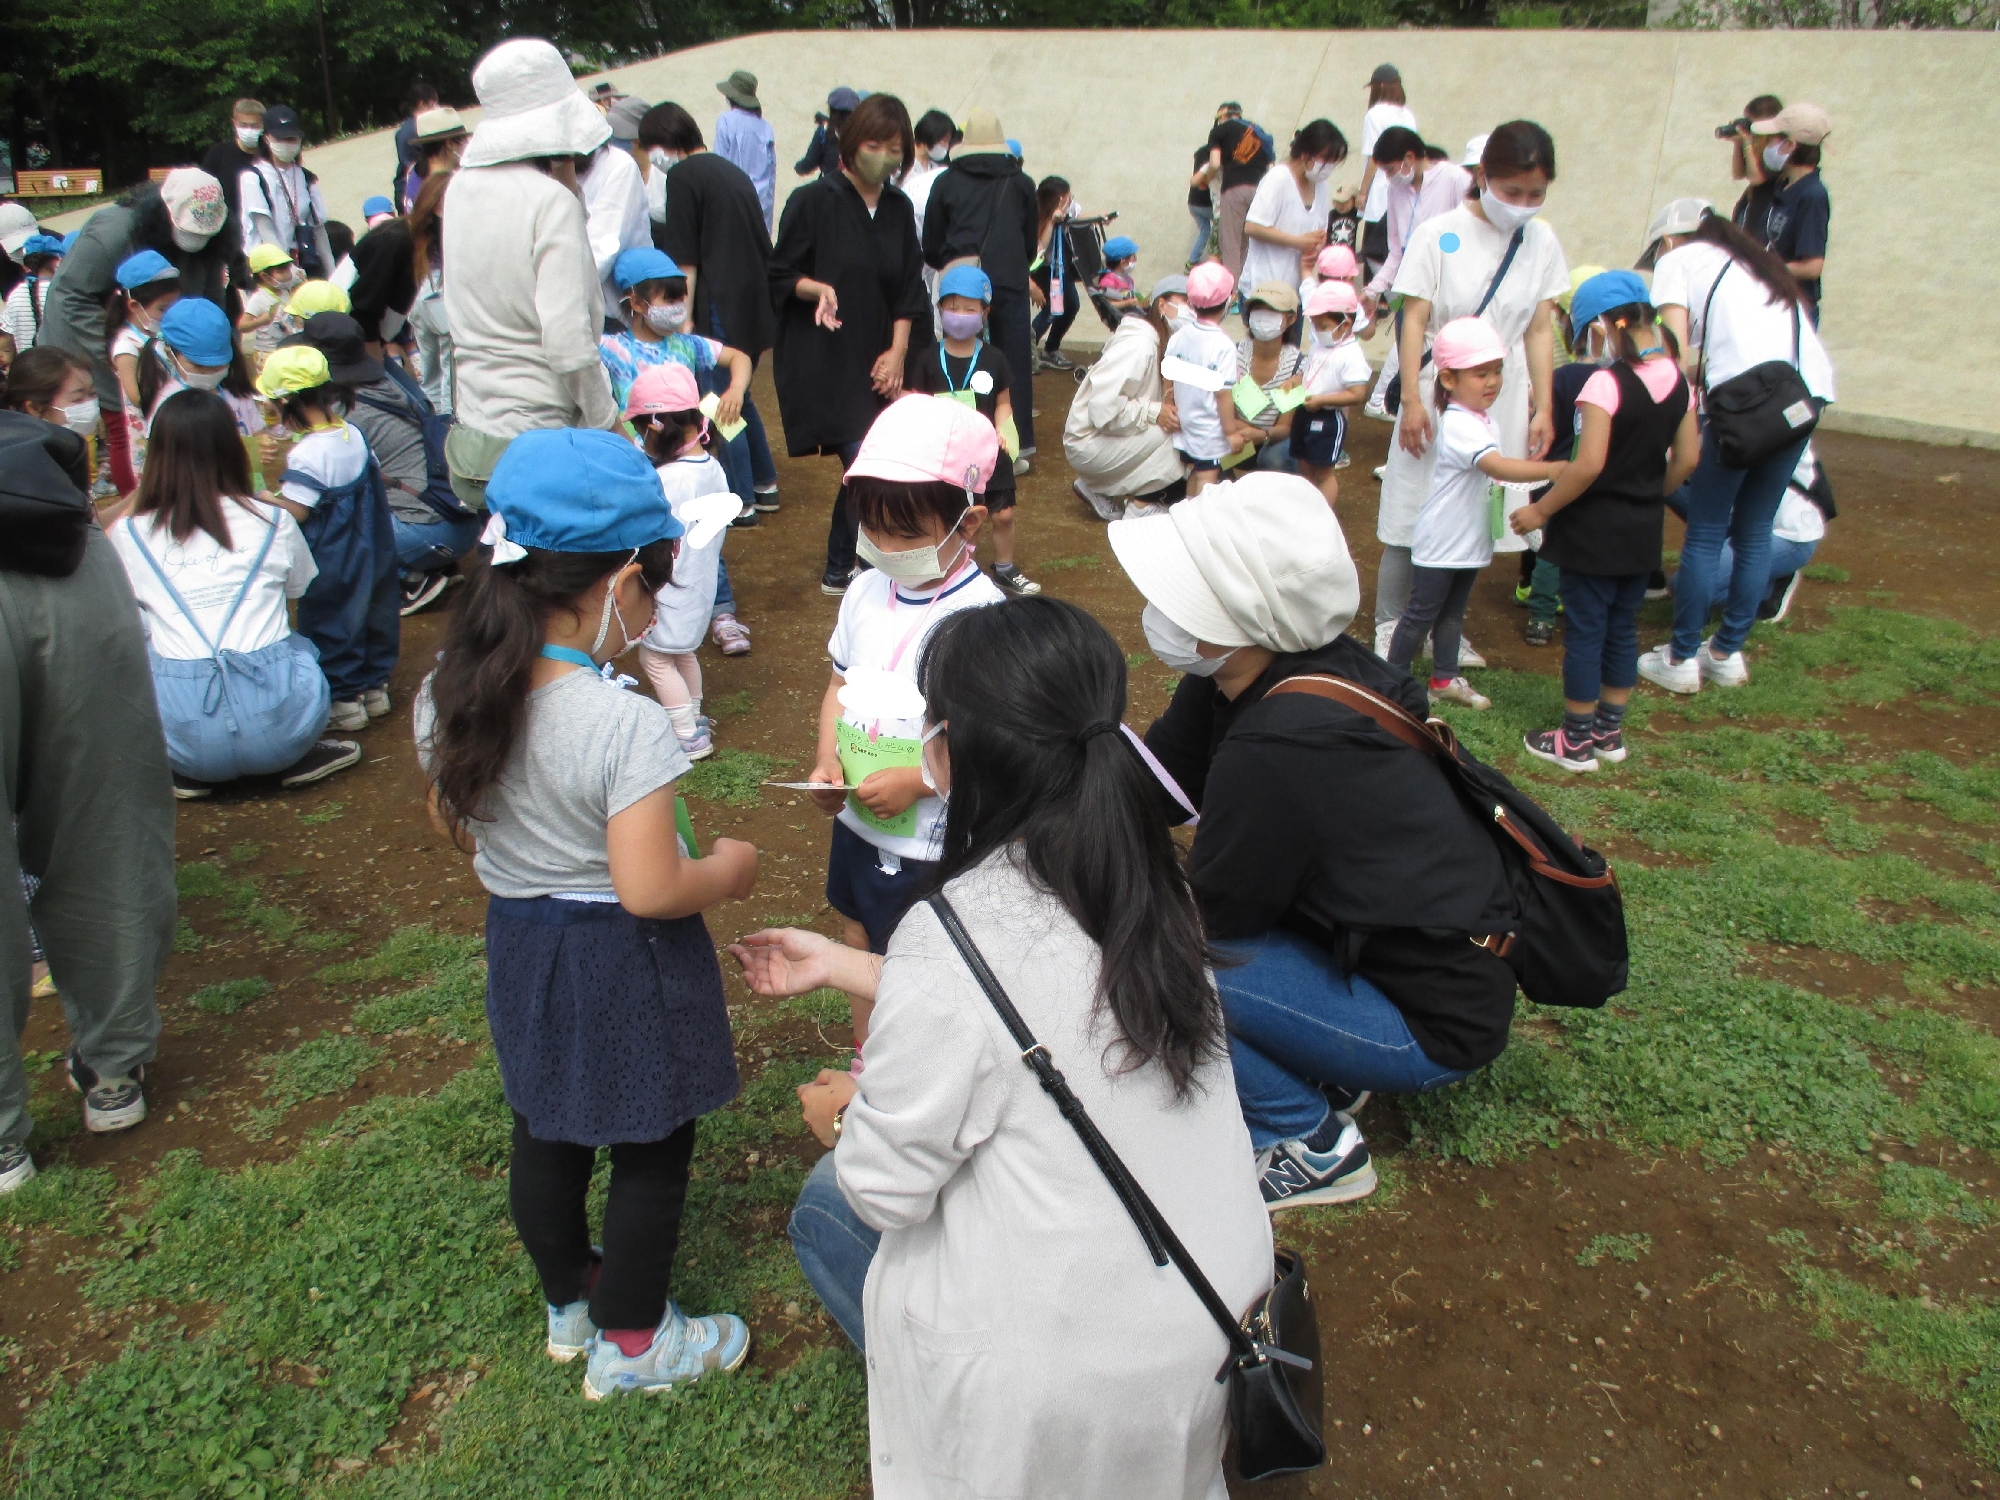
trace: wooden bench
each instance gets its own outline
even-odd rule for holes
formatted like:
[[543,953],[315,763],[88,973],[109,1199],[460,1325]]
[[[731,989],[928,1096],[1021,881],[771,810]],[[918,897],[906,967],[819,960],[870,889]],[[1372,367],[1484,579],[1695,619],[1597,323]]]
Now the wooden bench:
[[16,175],[15,196],[22,198],[55,198],[93,196],[103,192],[103,179],[101,170],[93,168],[72,168],[61,170],[20,171]]

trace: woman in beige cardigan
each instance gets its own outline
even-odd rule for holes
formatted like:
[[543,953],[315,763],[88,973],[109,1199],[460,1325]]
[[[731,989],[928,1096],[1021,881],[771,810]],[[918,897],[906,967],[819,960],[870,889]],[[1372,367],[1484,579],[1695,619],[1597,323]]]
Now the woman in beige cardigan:
[[1069,410],[1064,432],[1064,455],[1077,476],[1072,489],[1104,520],[1120,519],[1128,501],[1177,500],[1186,465],[1171,440],[1179,424],[1170,389],[1160,374],[1161,358],[1176,318],[1187,315],[1186,276],[1175,274],[1155,282],[1146,313],[1128,312],[1084,377]]
[[[732,949],[760,993],[796,993],[831,982],[872,1003],[864,1072],[826,1074],[801,1090],[808,1125],[834,1149],[813,1172],[792,1225],[803,1269],[867,1357],[873,1485],[878,1500],[998,1497],[1222,1500],[1226,1340],[1178,1269],[1156,1267],[1117,1196],[1033,1073],[928,905],[917,905],[877,959],[800,931],[763,932]],[[960,613],[939,628],[925,649],[926,774],[950,799],[942,867],[944,893],[1020,1013],[1106,1137],[1231,1309],[1244,1312],[1269,1288],[1273,1253],[1192,896],[1158,816],[1156,784],[1118,724],[1125,706],[1125,658],[1107,631],[1076,607],[1045,596]]]

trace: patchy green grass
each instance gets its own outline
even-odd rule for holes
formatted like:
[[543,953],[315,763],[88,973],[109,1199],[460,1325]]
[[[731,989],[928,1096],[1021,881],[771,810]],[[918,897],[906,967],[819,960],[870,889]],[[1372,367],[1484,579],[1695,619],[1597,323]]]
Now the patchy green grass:
[[1847,583],[1852,579],[1849,571],[1836,565],[1821,563],[1810,563],[1801,570],[1805,578],[1811,581],[1835,584]]
[[1103,559],[1094,555],[1071,555],[1040,560],[1035,564],[1037,571],[1048,573],[1057,573],[1080,569],[1093,570],[1103,567]]
[[261,882],[255,875],[233,880],[212,863],[198,862],[178,866],[176,873],[177,894],[181,900],[221,899],[224,919],[232,925],[250,929],[272,944],[291,941],[303,933],[307,925],[304,917],[294,910],[264,901]]
[[724,748],[696,764],[678,783],[677,790],[691,800],[718,802],[737,807],[761,806],[761,787],[777,763],[775,758],[754,752]]
[[206,944],[207,940],[198,933],[185,917],[177,918],[175,930],[171,942],[171,952],[183,955],[200,951]]
[[1885,1166],[1880,1176],[1880,1214],[1885,1221],[1926,1225],[1935,1220],[1948,1218],[1958,1224],[1978,1228],[1996,1221],[1995,1205],[1938,1168],[1897,1161]]
[[85,1169],[59,1163],[42,1170],[27,1183],[0,1198],[0,1223],[22,1228],[40,1226],[78,1237],[101,1233],[106,1225],[109,1205],[115,1186],[111,1173],[101,1168]]
[[702,704],[704,712],[717,719],[747,714],[753,706],[754,695],[751,690],[745,689],[729,693],[705,697]]
[[326,1034],[286,1051],[261,1058],[258,1070],[269,1078],[264,1095],[287,1107],[311,1100],[344,1092],[381,1059],[380,1049],[357,1036],[342,1034]]
[[1578,1266],[1588,1268],[1595,1267],[1607,1259],[1624,1264],[1633,1264],[1652,1251],[1652,1237],[1645,1233],[1607,1234],[1595,1236],[1574,1258]]
[[412,987],[375,993],[358,1005],[353,1017],[356,1029],[378,1035],[425,1027],[458,1042],[469,1042],[484,1034],[485,966],[482,941],[477,937],[440,934],[426,925],[401,928],[370,957],[321,969],[316,977],[335,987],[379,986],[388,983],[408,983]]
[[347,809],[344,803],[336,801],[327,804],[318,810],[298,813],[296,818],[300,824],[309,827],[324,826],[342,817]]
[[198,988],[188,998],[189,1005],[198,1010],[215,1015],[232,1015],[251,1003],[272,992],[273,987],[268,979],[253,977],[218,982]]

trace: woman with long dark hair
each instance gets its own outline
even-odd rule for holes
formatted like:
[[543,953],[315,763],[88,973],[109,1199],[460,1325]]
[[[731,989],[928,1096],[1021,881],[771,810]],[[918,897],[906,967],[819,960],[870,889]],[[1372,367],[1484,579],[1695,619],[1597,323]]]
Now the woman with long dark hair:
[[[1761,364],[1793,364],[1816,405],[1836,399],[1833,366],[1805,308],[1804,293],[1782,259],[1703,203],[1681,200],[1664,210],[1655,223],[1694,227],[1655,235],[1647,251],[1654,259],[1653,301],[1679,345],[1694,395],[1703,402],[1717,386]],[[1725,464],[1704,413],[1700,464],[1679,492],[1675,508],[1685,515],[1686,531],[1675,585],[1673,639],[1640,657],[1638,671],[1645,680],[1672,693],[1695,693],[1706,683],[1729,688],[1749,681],[1742,650],[1766,588],[1773,521],[1810,437],[1811,421],[1795,440],[1745,469]],[[1720,628],[1703,640],[1725,539],[1734,551]]]
[[1246,216],[1245,231],[1248,241],[1239,285],[1249,289],[1265,282],[1281,282],[1296,289],[1326,243],[1330,212],[1329,183],[1336,167],[1348,157],[1347,141],[1336,126],[1324,118],[1309,121],[1292,136],[1286,161],[1270,166],[1259,184]]
[[[1221,1495],[1224,1339],[1182,1277],[1153,1269],[1119,1199],[1035,1078],[931,907],[919,904],[899,924],[884,960],[800,931],[763,931],[732,948],[758,992],[783,995],[830,983],[873,1002],[863,1073],[828,1073],[801,1090],[808,1126],[834,1150],[814,1168],[791,1224],[802,1267],[841,1327],[867,1351],[875,1494],[886,1498],[943,1493]],[[1157,813],[1158,786],[1120,727],[1128,687],[1124,653],[1100,624],[1075,606],[1043,596],[957,613],[937,629],[923,651],[924,775],[949,799],[939,886],[995,975],[1101,1130],[1232,1309],[1244,1309],[1268,1287],[1271,1255],[1193,895]]]
[[419,381],[435,413],[448,418],[454,411],[455,355],[443,292],[443,198],[452,173],[439,170],[424,178],[408,218],[414,247],[413,273],[419,290],[409,318],[415,334]]

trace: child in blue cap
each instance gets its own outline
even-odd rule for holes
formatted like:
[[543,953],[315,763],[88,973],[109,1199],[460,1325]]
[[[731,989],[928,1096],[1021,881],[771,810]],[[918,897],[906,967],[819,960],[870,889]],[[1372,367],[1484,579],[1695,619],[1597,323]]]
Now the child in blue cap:
[[183,389],[192,388],[215,392],[228,405],[241,435],[254,438],[267,426],[255,403],[247,361],[242,354],[227,315],[215,304],[199,297],[179,300],[162,315],[158,335],[147,343],[138,364],[138,387],[148,437],[154,413],[167,397]]
[[123,413],[106,413],[105,427],[113,482],[121,494],[130,494],[136,487],[138,474],[143,470],[147,409],[141,399],[139,380],[140,356],[147,342],[158,334],[161,318],[182,296],[178,269],[165,256],[150,248],[129,256],[114,269],[115,286],[105,299],[107,352],[122,393]]
[[1140,247],[1129,236],[1119,235],[1107,240],[1103,247],[1105,267],[1096,280],[1096,289],[1103,294],[1116,311],[1138,310],[1143,306],[1136,289],[1135,270]]
[[8,295],[0,312],[0,330],[13,336],[17,349],[24,351],[33,346],[40,327],[49,284],[53,279],[64,252],[62,238],[42,233],[30,235],[22,247],[18,259],[28,274]]
[[720,366],[729,370],[729,387],[720,393],[713,419],[719,427],[734,428],[752,373],[750,357],[715,340],[689,332],[690,302],[687,277],[669,256],[655,248],[647,247],[623,250],[613,261],[612,279],[622,299],[611,315],[623,321],[624,328],[600,338],[600,356],[611,384],[613,397],[622,412],[638,370],[672,360],[688,366],[706,388],[709,372]]
[[998,465],[984,492],[994,552],[993,577],[1007,593],[1023,596],[1041,593],[1041,586],[1021,572],[1014,560],[1017,491],[1011,460],[1020,446],[1010,399],[1012,370],[1001,349],[981,337],[993,295],[990,277],[976,265],[964,264],[945,270],[938,284],[942,340],[932,357],[917,357],[908,389],[952,399],[975,409],[995,427],[1010,461]]
[[[758,867],[753,846],[719,837],[701,859],[677,835],[673,784],[691,768],[663,708],[607,679],[608,663],[638,643],[653,619],[655,593],[671,582],[680,525],[668,508],[652,466],[635,446],[610,432],[566,429],[524,432],[506,449],[487,488],[492,566],[477,570],[448,627],[439,665],[418,693],[415,733],[434,820],[468,853],[487,891],[487,1012],[513,1127],[509,1188],[512,1218],[541,1281],[547,1307],[547,1353],[562,1363],[586,1353],[585,1397],[661,1389],[743,1363],[749,1331],[736,1315],[687,1316],[668,1296],[699,1116],[729,1102],[740,1090],[720,970],[701,911],[751,894]],[[612,1154],[601,1253],[592,1249],[586,1200],[598,1147]]]

